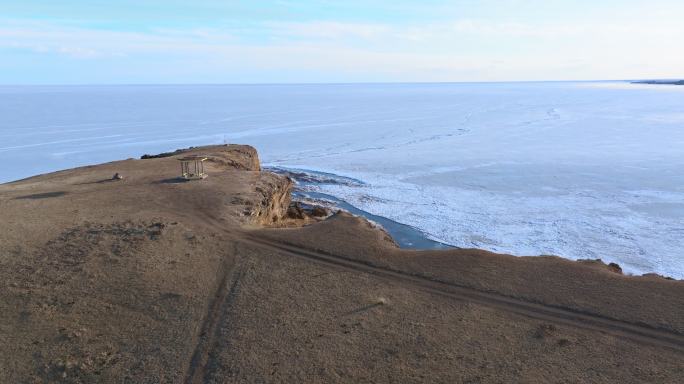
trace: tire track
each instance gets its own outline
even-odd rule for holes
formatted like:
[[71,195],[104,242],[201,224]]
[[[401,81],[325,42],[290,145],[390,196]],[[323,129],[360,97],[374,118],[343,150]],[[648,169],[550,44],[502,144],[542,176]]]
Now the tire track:
[[506,311],[531,318],[599,332],[653,346],[672,349],[684,353],[684,335],[674,332],[645,325],[627,322],[591,313],[537,303],[456,284],[441,281],[399,270],[379,266],[369,263],[331,254],[301,248],[301,247],[264,239],[247,233],[244,238],[235,240],[280,253],[298,257],[326,265],[370,274],[391,282],[405,283],[427,292],[452,299],[470,302]]
[[[197,384],[204,383],[205,371],[209,361],[210,355],[216,344],[217,337],[221,329],[220,325],[224,322],[227,310],[234,298],[237,292],[238,284],[242,276],[242,266],[240,260],[236,260],[232,263],[223,263],[222,270],[220,273],[220,281],[218,287],[210,304],[201,329],[193,354],[186,372],[184,384]],[[237,245],[234,246],[234,254],[237,259]]]
[[325,252],[307,249],[300,246],[266,239],[248,231],[228,229],[209,214],[205,214],[205,220],[214,227],[221,230],[233,241],[301,258],[329,266],[370,274],[389,282],[403,283],[433,294],[461,301],[471,302],[524,316],[529,318],[561,324],[611,335],[639,343],[674,350],[684,354],[684,334],[644,324],[627,322],[594,313],[530,301],[494,292],[482,290],[454,283],[442,281],[422,275],[391,268],[379,266],[371,263]]

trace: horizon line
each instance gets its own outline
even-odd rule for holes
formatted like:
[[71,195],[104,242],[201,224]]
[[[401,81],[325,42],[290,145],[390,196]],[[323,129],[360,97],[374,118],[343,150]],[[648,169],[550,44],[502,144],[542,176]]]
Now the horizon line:
[[1,87],[43,86],[196,86],[200,85],[205,86],[225,86],[248,85],[260,85],[264,86],[275,85],[347,85],[380,84],[495,84],[518,83],[552,83],[605,82],[622,82],[645,81],[679,81],[679,78],[634,78],[632,79],[595,79],[573,80],[513,80],[491,81],[360,81],[356,82],[352,81],[348,82],[262,82],[220,82],[212,83],[204,82],[190,83],[176,82],[144,83],[130,83],[126,82],[118,83],[46,83],[0,84]]

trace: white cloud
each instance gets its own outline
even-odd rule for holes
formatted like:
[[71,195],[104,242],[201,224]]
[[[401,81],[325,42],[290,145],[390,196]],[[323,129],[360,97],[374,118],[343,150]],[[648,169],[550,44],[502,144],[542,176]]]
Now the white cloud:
[[283,37],[290,37],[322,39],[351,39],[355,38],[366,39],[377,39],[386,37],[394,33],[393,28],[389,25],[365,23],[348,23],[325,21],[315,21],[311,22],[281,23],[269,23],[266,25],[272,29],[272,34]]
[[[208,75],[215,73],[217,81],[230,81],[229,72],[244,69],[269,71],[271,80],[278,71],[315,71],[327,75],[328,81],[409,81],[520,80],[655,77],[677,77],[684,66],[684,55],[676,44],[684,38],[684,27],[674,23],[647,21],[620,23],[551,24],[541,23],[493,22],[482,20],[455,20],[450,22],[402,26],[382,24],[328,22],[290,23],[268,23],[251,30],[208,28],[180,29],[157,29],[147,32],[129,32],[75,27],[30,21],[6,21],[0,23],[0,48],[22,49],[47,55],[60,55],[87,62],[115,59],[127,60],[132,67],[142,58],[159,62],[171,77],[176,73],[186,75],[192,70]],[[186,81],[180,78],[167,81]]]

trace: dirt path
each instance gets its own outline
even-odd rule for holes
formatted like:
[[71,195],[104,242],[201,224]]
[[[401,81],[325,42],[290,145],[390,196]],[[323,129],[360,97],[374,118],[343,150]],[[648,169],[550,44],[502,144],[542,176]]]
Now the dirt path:
[[235,239],[269,250],[306,259],[337,268],[341,268],[370,274],[386,280],[406,284],[425,291],[453,299],[471,302],[533,318],[600,332],[637,342],[659,347],[672,349],[684,354],[684,335],[644,325],[630,323],[593,314],[531,302],[491,292],[487,292],[400,271],[376,266],[344,257],[305,249],[248,235],[243,239]]
[[205,370],[208,364],[210,354],[216,344],[216,340],[220,329],[220,325],[225,321],[230,303],[235,296],[242,272],[240,259],[236,261],[224,263],[220,276],[217,290],[210,304],[202,326],[200,334],[186,373],[184,383],[187,384],[196,384],[204,382]]

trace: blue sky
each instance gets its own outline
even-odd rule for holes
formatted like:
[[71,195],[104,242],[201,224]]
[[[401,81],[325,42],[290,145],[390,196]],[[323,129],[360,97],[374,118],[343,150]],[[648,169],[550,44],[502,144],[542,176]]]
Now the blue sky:
[[676,78],[684,76],[684,57],[680,45],[684,38],[684,2],[672,0],[635,1],[529,0],[384,1],[380,0],[239,1],[217,0],[61,0],[0,1],[0,84],[181,83],[252,83],[409,81],[504,81],[650,78]]

